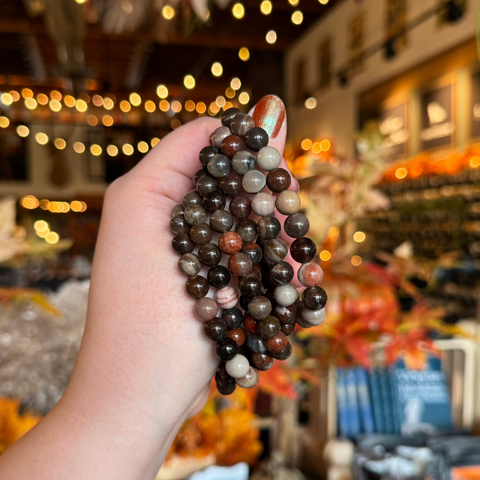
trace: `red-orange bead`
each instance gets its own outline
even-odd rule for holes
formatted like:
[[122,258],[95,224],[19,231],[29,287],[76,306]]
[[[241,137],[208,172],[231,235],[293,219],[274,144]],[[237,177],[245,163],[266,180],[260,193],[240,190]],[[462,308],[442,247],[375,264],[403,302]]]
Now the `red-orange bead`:
[[246,335],[244,330],[242,328],[238,328],[233,330],[229,330],[226,335],[229,339],[230,338],[236,342],[236,343],[239,347],[243,345],[246,339]]
[[240,251],[242,247],[242,240],[239,234],[235,232],[226,232],[221,235],[218,242],[219,247],[225,254],[232,255]]
[[279,352],[285,348],[287,344],[287,339],[286,335],[282,332],[279,332],[276,336],[272,338],[265,341],[267,347],[269,351],[274,352]]
[[257,329],[258,321],[251,316],[250,314],[246,314],[244,318],[244,325],[247,331],[251,333],[257,333]]

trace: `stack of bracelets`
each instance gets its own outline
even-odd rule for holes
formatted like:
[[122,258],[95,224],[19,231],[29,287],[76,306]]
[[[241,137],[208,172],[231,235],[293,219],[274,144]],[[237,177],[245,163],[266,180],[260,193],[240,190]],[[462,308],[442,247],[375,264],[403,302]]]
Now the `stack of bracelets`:
[[[305,236],[309,229],[309,222],[305,215],[299,212],[301,202],[298,194],[290,189],[291,175],[281,167],[281,153],[269,144],[267,131],[256,126],[252,117],[235,108],[229,108],[222,116],[222,125],[210,135],[211,145],[202,149],[199,156],[202,167],[192,178],[196,189],[185,196],[181,205],[174,206],[170,228],[174,236],[172,246],[180,255],[179,268],[188,278],[186,285],[187,293],[196,300],[195,315],[205,323],[204,330],[207,337],[215,342],[215,353],[221,364],[215,376],[218,391],[225,396],[233,393],[237,385],[250,389],[259,383],[259,371],[270,370],[274,359],[286,360],[293,350],[287,337],[293,333],[297,324],[304,328],[320,325],[325,319],[326,292],[319,286],[323,279],[322,267],[312,262],[316,254],[316,247],[313,241]],[[289,250],[287,244],[278,237],[281,231],[280,221],[275,217],[275,210],[287,217],[284,223],[285,234],[295,239],[289,249],[294,261],[302,264],[297,273],[298,280],[305,288],[300,299],[297,289],[290,283],[294,277],[294,268],[285,260]],[[216,289],[214,298],[206,297],[211,287]],[[199,274],[202,268],[209,268],[205,276]],[[221,262],[223,254],[229,256],[228,261]]]

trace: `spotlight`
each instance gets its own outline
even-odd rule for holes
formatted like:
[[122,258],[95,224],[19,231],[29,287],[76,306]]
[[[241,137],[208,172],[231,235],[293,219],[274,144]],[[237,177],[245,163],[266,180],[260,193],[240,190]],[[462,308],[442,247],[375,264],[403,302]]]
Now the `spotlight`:
[[459,4],[458,6],[457,0],[448,0],[445,5],[446,11],[446,18],[449,23],[454,23],[458,21],[463,17],[464,13],[463,9]]
[[396,39],[397,38],[393,37],[388,39],[384,45],[384,55],[385,59],[390,60],[391,60],[396,57],[397,53],[396,46]]
[[346,70],[342,70],[338,72],[337,77],[338,82],[340,87],[344,88],[348,86],[349,82]]

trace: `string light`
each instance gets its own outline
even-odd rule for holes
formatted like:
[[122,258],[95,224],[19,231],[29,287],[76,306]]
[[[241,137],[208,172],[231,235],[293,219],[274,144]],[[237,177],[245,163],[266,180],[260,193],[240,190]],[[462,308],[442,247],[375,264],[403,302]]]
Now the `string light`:
[[187,89],[193,89],[195,86],[195,78],[191,75],[186,75],[184,78],[184,84]]
[[58,233],[52,231],[48,233],[49,234],[45,237],[45,241],[50,244],[53,245],[58,243],[59,241],[59,237]]
[[230,83],[230,87],[234,90],[237,90],[241,88],[241,82],[239,78],[236,77],[232,79]]
[[0,116],[0,127],[2,128],[6,128],[10,125],[10,121],[7,117],[3,116]]
[[321,260],[324,261],[329,261],[331,258],[331,253],[327,250],[323,250],[319,255]]
[[99,95],[97,94],[93,96],[92,101],[95,106],[100,107],[103,105],[103,98]]
[[240,103],[243,105],[245,105],[249,103],[250,99],[250,97],[248,93],[246,92],[242,92],[239,96],[238,98]]
[[238,19],[242,19],[244,17],[245,13],[245,9],[242,3],[235,3],[232,9],[233,16]]
[[131,109],[131,105],[128,101],[124,100],[123,99],[120,103],[120,110],[125,113],[129,112]]
[[235,90],[231,87],[227,87],[225,94],[227,98],[234,98],[236,94]]
[[312,147],[312,142],[309,138],[305,139],[301,142],[301,146],[303,150],[307,151],[308,150]]
[[6,93],[2,93],[0,97],[0,101],[6,106],[8,106],[12,104],[13,102],[13,96],[9,93],[4,92]]
[[45,231],[49,229],[49,226],[47,222],[43,220],[38,220],[34,222],[34,229],[38,232],[40,232]]
[[37,142],[41,145],[43,145],[47,144],[49,139],[47,135],[45,133],[41,132],[40,132],[36,134],[35,138]]
[[299,4],[299,0],[289,0],[289,3],[293,6],[295,6]]
[[215,102],[211,102],[211,103],[209,106],[208,112],[211,116],[215,116],[219,111],[220,109],[216,103]]
[[331,147],[331,142],[328,140],[323,140],[321,143],[321,147],[322,151],[328,151]]
[[90,147],[90,151],[92,155],[96,156],[100,156],[102,153],[102,149],[100,145],[96,144],[92,144]]
[[361,231],[358,231],[354,233],[353,238],[355,242],[360,243],[364,242],[366,238],[366,234],[365,233]]
[[9,92],[12,97],[13,101],[14,102],[15,102],[19,101],[20,97],[20,95],[17,91],[13,90],[12,90]]
[[359,266],[361,265],[363,261],[361,257],[357,255],[353,255],[351,259],[351,262],[353,266]]
[[323,5],[325,5],[329,3],[329,0],[319,0],[319,2]]
[[55,146],[58,150],[62,150],[66,148],[66,141],[62,138],[57,138],[54,140],[54,144]]
[[138,150],[142,153],[147,153],[149,149],[149,145],[144,141],[140,141],[137,146]]
[[218,96],[215,101],[216,105],[220,108],[224,107],[226,103],[226,99],[222,96]]
[[76,101],[74,97],[70,95],[66,95],[64,99],[64,102],[67,107],[72,108],[75,106]]
[[312,146],[312,152],[316,154],[320,153],[321,151],[321,146],[320,142],[314,142]]
[[62,109],[62,105],[59,101],[52,99],[49,103],[49,108],[54,112],[58,112]]
[[160,139],[156,137],[154,137],[151,141],[151,147],[154,148],[160,141]]
[[25,105],[27,109],[32,110],[36,109],[37,105],[38,105],[36,100],[33,98],[26,98],[25,101]]
[[140,105],[142,101],[140,95],[137,93],[134,92],[129,95],[129,98],[130,102],[133,106],[137,107]]
[[125,155],[130,156],[134,153],[134,149],[132,145],[127,143],[122,146],[122,151]]
[[173,112],[178,113],[182,110],[182,104],[178,101],[176,100],[171,103],[171,108]]
[[50,92],[50,98],[55,100],[60,101],[62,100],[62,95],[59,91],[55,90],[54,90]]
[[169,20],[173,19],[175,15],[175,11],[173,7],[169,5],[167,5],[162,8],[162,14],[165,19]]
[[98,123],[98,117],[94,115],[88,115],[87,118],[87,123],[91,126],[96,126]]
[[303,13],[300,11],[298,10],[294,12],[291,17],[291,21],[296,25],[300,25],[303,21]]
[[70,207],[73,212],[81,212],[82,210],[82,204],[80,201],[76,200],[75,200],[70,203]]
[[28,136],[30,132],[28,128],[24,125],[18,125],[16,131],[19,136],[24,138]]
[[46,199],[42,199],[40,202],[40,208],[44,210],[48,210],[50,206],[50,201]]
[[107,97],[103,99],[103,107],[107,110],[112,110],[114,106],[114,102],[111,98]]
[[260,8],[261,12],[265,15],[269,15],[272,11],[272,2],[268,0],[263,0],[260,6]]
[[228,100],[223,108],[225,111],[229,109],[229,108],[233,108],[233,104],[229,101]]
[[308,109],[315,109],[317,106],[317,99],[314,97],[310,97],[305,100],[305,107]]
[[243,47],[239,50],[239,58],[243,61],[248,61],[250,57],[250,53],[248,49],[249,48]]
[[75,152],[79,154],[83,153],[85,150],[85,145],[81,142],[75,142],[73,146]]
[[145,102],[145,110],[149,113],[153,113],[156,109],[156,105],[153,101],[149,100]]
[[275,43],[277,39],[277,35],[275,31],[273,30],[271,30],[267,33],[266,38],[267,43],[272,44],[274,44]]
[[114,145],[108,145],[106,149],[108,155],[113,157],[117,155],[118,153],[118,148]]
[[33,96],[33,92],[32,90],[28,88],[24,88],[23,90],[22,88],[22,97],[25,99],[34,97]]
[[195,102],[194,102],[191,100],[187,100],[185,103],[185,109],[189,112],[193,112],[195,109]]
[[223,72],[223,68],[220,62],[216,62],[212,64],[211,71],[213,75],[217,77],[221,76]]
[[82,113],[86,112],[88,108],[88,106],[85,100],[81,99],[77,99],[75,105],[76,110]]
[[164,112],[167,112],[170,108],[170,103],[166,100],[162,100],[159,105],[160,110]]
[[202,114],[204,114],[206,112],[207,108],[205,103],[203,102],[198,102],[196,106],[196,109],[197,113]]
[[402,179],[406,177],[408,173],[408,171],[406,168],[402,167],[401,167],[396,170],[395,174],[398,179]]
[[104,126],[109,127],[113,125],[114,121],[112,116],[108,115],[104,115],[102,119],[102,122]]
[[169,93],[168,88],[164,85],[158,85],[156,91],[157,94],[159,98],[164,99],[168,97]]
[[47,105],[49,101],[47,95],[41,93],[37,95],[37,102],[41,105]]
[[38,207],[39,206],[39,202],[37,198],[32,195],[27,195],[20,200],[20,203],[23,208],[30,209],[34,209]]

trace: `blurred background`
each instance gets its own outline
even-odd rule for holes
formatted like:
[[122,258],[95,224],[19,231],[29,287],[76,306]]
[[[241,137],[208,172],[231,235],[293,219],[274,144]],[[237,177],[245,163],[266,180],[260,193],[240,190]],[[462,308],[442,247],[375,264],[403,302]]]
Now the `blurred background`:
[[477,39],[477,0],[0,0],[0,454],[34,426],[59,401],[71,374],[83,333],[91,267],[104,195],[109,183],[128,171],[168,133],[198,116],[220,117],[232,105],[246,112],[265,94],[276,94],[286,102],[289,132],[284,156],[302,186],[302,208],[309,218],[329,298],[326,323],[308,330],[298,327],[291,337],[295,352],[289,360],[262,373],[259,386],[224,398],[213,391],[205,410],[183,426],[157,479],[204,478],[206,466],[223,466],[218,478],[301,479],[479,478],[480,472],[479,284],[480,272],[480,69]]

